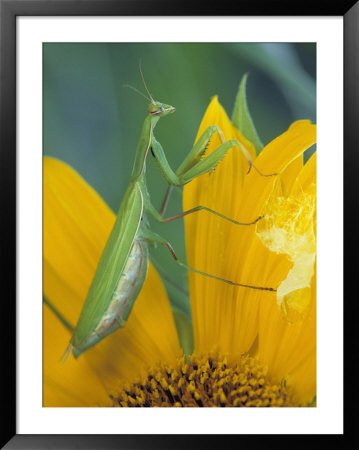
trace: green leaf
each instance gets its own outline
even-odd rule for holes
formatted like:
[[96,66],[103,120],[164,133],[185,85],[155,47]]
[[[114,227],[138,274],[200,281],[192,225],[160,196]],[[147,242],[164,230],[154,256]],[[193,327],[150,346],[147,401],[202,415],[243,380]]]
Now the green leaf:
[[232,117],[232,122],[235,127],[238,128],[245,138],[251,142],[254,146],[257,154],[263,149],[263,145],[258,135],[254,125],[248,108],[246,96],[246,86],[248,75],[249,74],[245,74],[242,78],[236,98],[233,112]]
[[172,310],[177,330],[181,347],[185,356],[187,357],[193,353],[194,344],[193,341],[193,331],[192,324],[190,320],[186,315],[181,312],[177,310]]

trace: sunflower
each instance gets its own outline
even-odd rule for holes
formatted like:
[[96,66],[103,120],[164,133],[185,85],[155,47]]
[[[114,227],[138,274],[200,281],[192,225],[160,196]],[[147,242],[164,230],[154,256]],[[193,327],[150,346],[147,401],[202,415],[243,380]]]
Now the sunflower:
[[[114,333],[76,359],[71,355],[65,364],[60,361],[80,312],[103,248],[114,223],[115,215],[95,191],[67,164],[49,157],[44,158],[44,301],[43,406],[305,406],[313,403],[316,395],[316,302],[315,279],[315,188],[316,162],[314,154],[303,166],[303,152],[315,143],[315,126],[308,121],[296,121],[288,130],[268,144],[256,158],[254,146],[232,124],[215,96],[202,119],[198,137],[208,125],[219,125],[226,139],[238,139],[253,157],[254,166],[248,174],[248,162],[237,148],[231,149],[212,172],[199,177],[184,187],[183,209],[188,210],[200,204],[241,222],[248,223],[262,217],[255,225],[238,226],[203,210],[185,217],[186,246],[188,265],[206,273],[238,283],[276,289],[271,291],[234,286],[194,273],[189,273],[189,286],[194,339],[194,353],[188,357],[183,354],[169,301],[160,277],[150,263],[146,281],[125,327]],[[207,150],[208,154],[220,144],[219,136],[214,136]]]

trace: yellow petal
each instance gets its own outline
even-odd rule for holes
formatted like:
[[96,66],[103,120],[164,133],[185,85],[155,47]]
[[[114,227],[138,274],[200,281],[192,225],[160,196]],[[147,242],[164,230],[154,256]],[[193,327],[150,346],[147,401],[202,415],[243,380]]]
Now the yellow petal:
[[291,195],[294,195],[302,191],[306,191],[310,190],[312,185],[316,183],[316,153],[314,153],[299,172],[290,192]]
[[[269,143],[262,151],[254,162],[256,168],[264,174],[282,173],[285,179],[285,171],[303,152],[314,144],[316,140],[316,126],[305,120],[304,120],[295,122],[290,126],[288,130]],[[256,214],[259,214],[264,203],[273,189],[273,185],[276,180],[277,176],[265,177],[259,175],[253,168],[246,178],[242,200],[241,211],[244,216]]]
[[289,193],[297,177],[303,166],[303,155],[298,156],[295,160],[291,162],[281,174],[280,176],[283,194],[285,196],[289,195]]
[[[286,379],[288,384],[293,387],[296,400],[303,405],[309,403],[315,395],[316,385],[316,274],[315,271],[309,288],[296,291],[300,302],[304,302],[299,296],[309,296],[309,310],[303,319],[295,323],[288,323],[274,301],[266,303],[262,302],[260,310],[258,352],[261,361],[269,367],[270,374],[277,380]],[[316,179],[316,155],[314,154],[304,166],[298,175],[290,193],[292,196],[312,189]]]
[[[230,277],[235,281],[251,285],[276,288],[285,277],[292,265],[285,256],[272,253],[261,243],[255,232],[256,227],[232,227],[230,237],[233,245],[228,247],[227,257],[229,261]],[[309,147],[315,142],[315,126],[306,121],[301,121],[293,124],[288,130],[265,147],[262,152],[254,162],[255,166],[264,174],[279,173],[283,172]],[[236,216],[238,221],[250,221],[262,215],[264,205],[273,189],[278,177],[277,176],[267,177],[260,176],[254,169],[246,176],[238,209],[240,216]],[[242,298],[247,296],[247,301],[254,305],[262,294],[253,290],[241,291]],[[262,292],[265,298],[272,298],[274,294]]]
[[[263,287],[277,287],[289,271],[291,264],[284,255],[274,255],[261,243],[256,235],[254,226],[235,226],[203,212],[201,217],[190,217],[185,221],[188,262],[195,268],[214,275],[240,283]],[[195,350],[204,351],[215,346],[235,359],[243,352],[249,350],[257,334],[258,326],[258,309],[260,302],[272,301],[274,293],[231,286],[195,275],[190,275],[191,299],[195,338]],[[203,175],[184,188],[184,210],[202,204],[241,222],[251,222],[260,216],[264,202],[273,188],[274,177],[261,177],[254,168],[248,176],[246,161],[236,152],[232,149],[218,166],[213,174]],[[254,162],[256,167],[264,174],[281,173],[288,167],[309,147],[315,142],[315,127],[308,121],[302,121],[294,124],[284,133],[268,145]],[[200,130],[209,125],[218,125],[223,129],[226,140],[231,138],[231,124],[218,102],[212,102],[204,118]],[[217,146],[220,142],[212,142],[212,146]]]
[[[233,356],[241,353],[251,339],[233,340],[233,326],[235,322],[237,304],[235,298],[235,289],[221,282],[190,273],[190,293],[194,333],[195,351],[202,352],[216,348],[225,353],[229,352]],[[248,162],[236,146],[228,152],[212,173],[202,175],[184,187],[183,209],[187,210],[199,205],[206,206],[233,219],[239,219],[238,205],[242,190],[245,175],[249,167]],[[197,269],[219,277],[227,277],[227,247],[233,245],[229,238],[230,230],[234,225],[229,222],[207,212],[202,211],[185,218],[187,258],[189,265]],[[255,154],[253,146],[249,143],[231,123],[224,110],[214,96],[205,114],[198,132],[198,137],[209,125],[217,125],[222,131],[226,140],[237,139],[244,145],[253,158]],[[216,133],[213,137],[207,150],[207,155],[222,143]],[[244,329],[246,317],[243,312],[241,324]]]
[[274,252],[285,254],[293,264],[293,266],[277,288],[277,302],[287,320],[293,321],[300,320],[305,315],[311,299],[310,285],[314,272],[314,266],[316,250],[315,231],[316,189],[315,185],[316,169],[316,160],[314,155],[300,172],[293,183],[291,192],[286,196],[278,190],[279,183],[276,183],[275,188],[267,200],[266,204],[262,211],[265,217],[257,225],[257,234],[264,245]]
[[[310,283],[313,275],[316,249],[314,227],[315,203],[315,187],[308,192],[301,191],[294,195],[284,196],[282,192],[278,190],[279,182],[274,189],[268,199],[262,211],[264,218],[257,224],[256,231],[257,235],[265,246],[273,252],[286,255],[293,265],[286,277],[277,287],[277,303],[288,320],[299,320],[309,306],[310,296]],[[304,295],[303,289],[307,290],[307,295]]]
[[[115,216],[93,189],[72,169],[62,162],[46,157],[44,163],[44,295],[71,324],[75,325],[103,248],[114,223]],[[47,323],[49,315],[44,315],[44,340],[47,344],[44,353],[44,374],[52,374],[45,377],[47,397],[55,399],[61,407],[61,399],[56,397],[54,385],[61,385],[61,378],[71,379],[75,390],[82,380],[74,369],[86,363],[91,369],[90,381],[100,380],[108,393],[123,378],[138,377],[144,366],[150,366],[159,361],[173,362],[181,353],[173,318],[165,290],[159,277],[150,264],[147,278],[125,328],[119,330],[88,351],[76,361],[71,356],[64,366],[58,361],[65,349],[70,337],[64,327],[57,331],[55,341],[51,332],[51,324]],[[100,401],[94,388],[94,396],[87,399],[95,407]]]
[[111,406],[111,402],[108,394],[102,382],[91,368],[86,358],[79,359],[69,358],[66,363],[61,362],[60,358],[71,336],[70,332],[66,329],[51,310],[44,304],[43,311],[43,333],[44,337],[43,348],[44,362],[43,375],[43,406],[48,407],[72,407],[95,406]]
[[43,244],[44,260],[44,294],[72,324],[76,324],[81,308],[100,256],[115,219],[114,214],[101,198],[76,172],[63,162],[55,159],[46,157],[44,161],[44,240]]
[[258,354],[260,360],[264,365],[268,366],[269,374],[275,381],[286,380],[287,385],[293,389],[294,400],[303,405],[305,405],[311,402],[316,393],[316,276],[315,272],[311,288],[311,303],[309,312],[305,320],[293,324],[283,320],[283,316],[274,302],[263,303],[260,308],[259,323]]
[[312,124],[309,120],[301,120],[293,123],[286,132],[282,134],[268,144],[259,155],[256,161],[257,168],[262,171],[272,173],[276,171],[280,173],[286,167],[307,149],[313,145],[316,141],[316,126]]

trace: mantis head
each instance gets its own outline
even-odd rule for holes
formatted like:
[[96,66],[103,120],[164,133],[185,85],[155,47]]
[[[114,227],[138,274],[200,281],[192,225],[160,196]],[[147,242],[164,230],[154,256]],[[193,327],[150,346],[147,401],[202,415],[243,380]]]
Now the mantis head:
[[156,116],[160,117],[165,116],[171,113],[175,112],[175,107],[159,102],[155,101],[152,96],[148,88],[142,73],[141,66],[141,61],[139,67],[141,76],[145,89],[147,93],[147,96],[143,93],[137,89],[130,85],[123,85],[130,88],[151,102],[148,109],[148,114],[151,116]]
[[141,60],[140,63],[139,68],[143,84],[147,93],[147,96],[132,86],[126,84],[125,86],[129,87],[151,102],[148,109],[148,114],[151,116],[158,116],[158,118],[169,114],[175,112],[175,108],[173,106],[158,102],[154,100],[148,88],[143,75],[141,67]]
[[150,104],[148,109],[148,113],[152,116],[165,116],[174,112],[175,112],[175,107],[162,103],[154,101],[153,100]]

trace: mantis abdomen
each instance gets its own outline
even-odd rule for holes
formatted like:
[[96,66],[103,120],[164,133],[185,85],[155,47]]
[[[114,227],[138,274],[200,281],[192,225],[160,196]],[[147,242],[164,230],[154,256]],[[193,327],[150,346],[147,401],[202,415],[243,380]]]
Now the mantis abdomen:
[[90,348],[105,337],[112,333],[118,329],[124,327],[133,306],[147,276],[148,262],[148,245],[146,241],[136,236],[129,254],[119,278],[107,308],[93,331],[88,334],[84,343],[82,344],[83,348],[79,348],[75,345],[72,346],[75,357],[82,353],[83,349]]
[[96,328],[96,333],[103,335],[107,335],[109,331],[113,331],[115,328],[119,328],[124,326],[146,278],[148,266],[148,249],[147,242],[141,239],[135,238],[134,242],[129,255],[112,296],[109,306],[102,319]]

